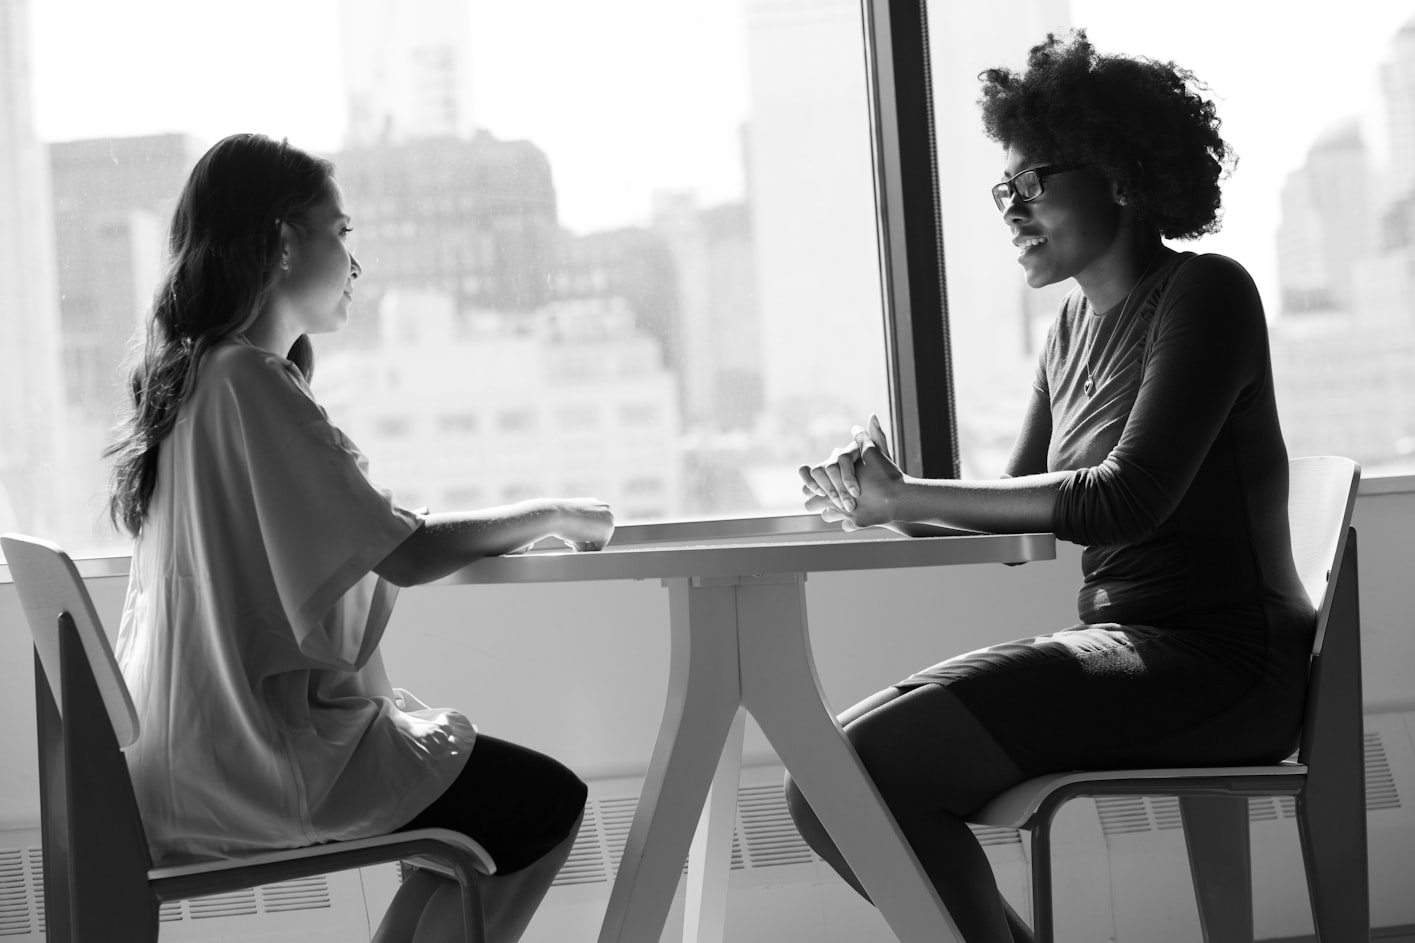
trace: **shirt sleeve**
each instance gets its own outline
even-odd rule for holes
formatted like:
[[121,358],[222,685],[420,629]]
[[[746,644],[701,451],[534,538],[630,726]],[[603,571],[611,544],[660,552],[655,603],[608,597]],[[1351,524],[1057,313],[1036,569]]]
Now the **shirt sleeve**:
[[207,392],[223,401],[230,419],[218,431],[224,452],[243,469],[249,520],[236,524],[251,531],[233,543],[251,553],[264,553],[280,611],[268,614],[287,625],[297,647],[311,666],[353,671],[363,666],[376,648],[397,590],[370,571],[422,524],[420,517],[398,506],[389,491],[377,488],[368,477],[366,459],[317,404],[299,372],[285,360],[249,347],[225,361]]
[[1186,493],[1215,440],[1243,394],[1260,380],[1266,359],[1266,326],[1257,289],[1243,267],[1225,257],[1197,256],[1177,271],[1151,328],[1139,390],[1124,429],[1113,451],[1098,465],[1077,471],[1061,484],[1052,525],[1058,537],[1084,545],[1114,545],[1142,540],[1167,520]]

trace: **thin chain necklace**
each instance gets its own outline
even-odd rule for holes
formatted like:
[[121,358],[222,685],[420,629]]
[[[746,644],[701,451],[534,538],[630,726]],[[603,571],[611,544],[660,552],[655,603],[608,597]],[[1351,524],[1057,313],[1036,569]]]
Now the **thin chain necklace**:
[[[1092,357],[1096,341],[1099,335],[1099,319],[1097,319],[1098,326],[1089,341],[1085,355],[1084,364],[1086,372],[1086,378],[1083,385],[1084,391],[1088,397],[1092,396],[1097,388],[1092,367]],[[1131,287],[1124,299],[1118,321],[1123,321],[1130,300],[1136,289],[1146,276],[1164,250],[1162,246],[1151,258]]]

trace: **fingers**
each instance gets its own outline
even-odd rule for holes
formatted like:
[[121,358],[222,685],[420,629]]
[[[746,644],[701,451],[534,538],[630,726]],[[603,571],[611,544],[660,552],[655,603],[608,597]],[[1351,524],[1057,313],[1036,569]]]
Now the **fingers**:
[[877,447],[887,455],[891,454],[890,451],[887,437],[883,429],[877,414],[872,413],[870,417],[869,428],[868,432],[869,436]]
[[803,483],[802,493],[809,495],[817,495],[822,493],[813,476],[812,470],[812,466],[802,464],[798,469],[798,474]]
[[846,460],[842,462],[839,457],[824,468],[831,487],[831,492],[837,504],[845,510],[853,510],[855,505],[851,491],[853,485],[855,495],[858,495],[858,487],[854,479],[854,458],[847,455]]

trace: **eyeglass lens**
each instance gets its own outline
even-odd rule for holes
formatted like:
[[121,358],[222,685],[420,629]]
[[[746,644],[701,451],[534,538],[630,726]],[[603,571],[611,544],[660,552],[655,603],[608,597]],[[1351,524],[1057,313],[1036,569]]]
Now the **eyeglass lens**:
[[1004,212],[1014,193],[1024,202],[1034,200],[1043,193],[1042,176],[1034,170],[1028,170],[1007,181],[996,184],[991,191],[998,209]]

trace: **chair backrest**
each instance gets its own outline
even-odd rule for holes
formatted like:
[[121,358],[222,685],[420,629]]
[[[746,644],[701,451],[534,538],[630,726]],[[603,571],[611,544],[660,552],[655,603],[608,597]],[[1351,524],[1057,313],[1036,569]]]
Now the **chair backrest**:
[[1289,463],[1289,497],[1288,504],[1292,551],[1297,572],[1317,613],[1317,636],[1314,642],[1314,654],[1321,654],[1336,587],[1336,578],[1344,554],[1360,476],[1360,466],[1350,459],[1334,456],[1317,456],[1292,459]]
[[64,702],[60,666],[59,617],[67,612],[75,627],[120,748],[126,748],[136,741],[139,728],[137,714],[92,601],[72,560],[61,548],[50,542],[18,534],[4,534],[0,539],[45,675],[61,711]]

